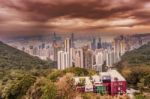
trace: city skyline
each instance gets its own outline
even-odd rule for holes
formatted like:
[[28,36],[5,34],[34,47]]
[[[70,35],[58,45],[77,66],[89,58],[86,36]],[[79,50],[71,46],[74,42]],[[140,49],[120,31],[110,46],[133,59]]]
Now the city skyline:
[[150,9],[150,4],[149,0],[93,0],[62,0],[64,1],[56,0],[20,0],[0,0],[0,36],[3,37],[11,37],[22,36],[43,35],[47,35],[48,33],[56,31],[56,32],[65,33],[72,33],[72,32],[80,34],[84,34],[97,33],[107,35],[127,34],[142,33],[149,33],[150,29],[150,23],[149,25],[150,19],[149,20],[150,15],[148,13],[150,12],[149,7]]
[[93,69],[99,71],[101,71],[105,69],[101,67],[105,64],[109,68],[113,67],[115,63],[120,62],[121,58],[126,52],[131,51],[135,49],[137,49],[146,44],[148,44],[150,36],[150,35],[137,35],[125,36],[121,35],[115,38],[110,42],[105,40],[105,41],[100,37],[94,37],[90,39],[78,39],[74,37],[74,34],[70,35],[70,37],[64,38],[63,38],[55,33],[54,33],[51,39],[48,37],[50,39],[44,40],[39,40],[31,39],[20,41],[11,42],[7,43],[7,44],[11,46],[27,53],[33,56],[39,57],[40,59],[45,60],[51,60],[57,64],[57,68],[61,70],[63,70],[70,67],[77,67],[89,69]]

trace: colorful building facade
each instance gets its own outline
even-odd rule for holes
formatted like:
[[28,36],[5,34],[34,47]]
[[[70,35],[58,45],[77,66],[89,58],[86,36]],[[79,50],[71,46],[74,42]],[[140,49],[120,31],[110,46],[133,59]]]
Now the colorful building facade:
[[[127,85],[126,81],[122,75],[116,70],[109,70],[106,72],[101,72],[100,75],[95,75],[91,77],[75,77],[75,84],[77,87],[78,91],[83,92],[92,92],[102,94],[108,94],[113,96],[116,95],[121,95],[126,94]],[[80,82],[81,80],[79,79],[84,79],[84,82],[86,83]],[[81,85],[81,84],[78,83],[82,83],[82,85],[83,86],[78,86]]]

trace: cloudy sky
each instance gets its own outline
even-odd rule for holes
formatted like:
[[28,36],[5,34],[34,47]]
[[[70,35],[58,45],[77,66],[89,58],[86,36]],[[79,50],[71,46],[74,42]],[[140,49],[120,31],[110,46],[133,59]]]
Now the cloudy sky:
[[109,35],[109,33],[141,33],[150,32],[150,0],[0,0],[0,36],[9,36],[24,35],[28,35],[45,34],[53,31],[65,33],[65,32],[70,33],[68,32],[89,33],[96,32],[101,33],[105,33]]

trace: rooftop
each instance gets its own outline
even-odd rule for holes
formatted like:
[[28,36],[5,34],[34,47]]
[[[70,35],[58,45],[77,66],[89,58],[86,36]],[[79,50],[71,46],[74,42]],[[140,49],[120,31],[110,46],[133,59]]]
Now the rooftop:
[[116,70],[115,69],[113,70],[108,70],[107,72],[103,72],[99,74],[102,76],[110,76],[111,77],[111,81],[113,81],[117,79],[120,81],[126,81],[124,77]]

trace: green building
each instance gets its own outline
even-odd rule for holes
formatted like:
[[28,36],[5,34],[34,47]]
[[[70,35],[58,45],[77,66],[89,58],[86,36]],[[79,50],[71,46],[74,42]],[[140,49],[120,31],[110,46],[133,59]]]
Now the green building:
[[104,86],[96,86],[95,88],[97,93],[102,94],[106,94],[106,87]]

